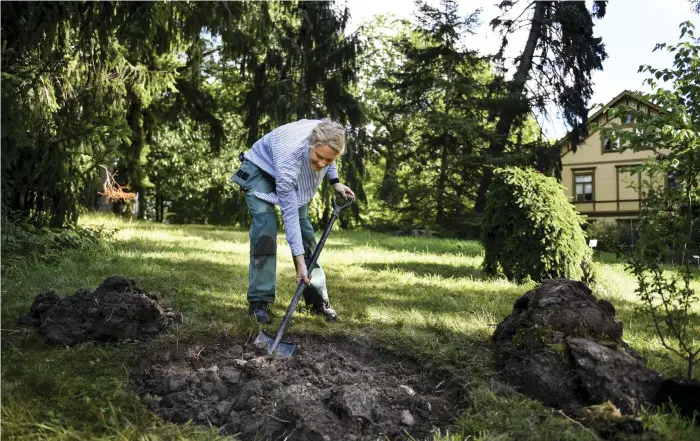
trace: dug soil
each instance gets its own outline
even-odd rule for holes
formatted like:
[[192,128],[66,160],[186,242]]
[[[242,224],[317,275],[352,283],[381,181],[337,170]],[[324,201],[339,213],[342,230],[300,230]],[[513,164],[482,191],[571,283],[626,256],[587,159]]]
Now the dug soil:
[[496,362],[505,381],[517,387],[525,394],[571,414],[577,414],[585,406],[602,404],[609,401],[624,414],[638,414],[643,408],[657,405],[657,395],[664,380],[657,372],[646,367],[641,356],[623,341],[623,324],[616,318],[615,309],[611,303],[595,297],[592,292],[584,283],[565,279],[544,280],[541,285],[526,293],[515,301],[512,313],[499,324],[493,336],[496,347]]
[[55,291],[38,294],[30,307],[30,311],[19,318],[18,325],[37,327],[49,343],[67,346],[90,341],[145,340],[171,328],[182,322],[181,314],[164,307],[156,296],[137,286],[134,280],[119,276],[114,276],[104,280],[94,291],[79,289],[74,295],[62,297]]
[[175,423],[184,423],[190,420],[207,428],[214,426],[221,435],[237,435],[242,440],[385,440],[432,439],[432,429],[448,427],[460,406],[459,393],[437,378],[429,376],[416,362],[400,359],[346,340],[291,336],[297,347],[292,357],[285,359],[267,356],[266,347],[224,337],[215,342],[174,353],[161,354],[142,362],[133,372],[138,391],[149,408],[166,420]]

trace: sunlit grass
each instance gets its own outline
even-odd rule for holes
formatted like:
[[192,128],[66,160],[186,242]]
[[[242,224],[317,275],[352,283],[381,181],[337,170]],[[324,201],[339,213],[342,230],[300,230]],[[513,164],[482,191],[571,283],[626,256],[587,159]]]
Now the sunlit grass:
[[[149,436],[164,439],[217,439],[216,433],[195,427],[180,427],[164,423],[144,408],[128,382],[127,370],[143,355],[165,348],[179,347],[224,333],[244,337],[258,332],[258,326],[247,316],[248,232],[240,229],[197,225],[164,225],[92,215],[81,220],[86,225],[119,229],[112,241],[95,250],[66,253],[60,261],[10,269],[2,283],[3,348],[2,353],[2,434],[24,439],[136,439]],[[485,276],[480,268],[484,251],[478,242],[425,238],[400,237],[364,231],[333,231],[320,258],[327,275],[330,297],[342,320],[334,325],[306,314],[296,314],[290,328],[290,339],[296,333],[342,335],[383,348],[397,354],[416,358],[457,387],[462,387],[470,405],[447,435],[444,430],[438,439],[510,439],[517,440],[564,439],[593,439],[587,431],[496,381],[489,340],[496,324],[509,314],[514,300],[535,284],[516,285],[500,277]],[[118,274],[133,278],[140,287],[159,295],[164,303],[183,312],[184,325],[171,334],[161,336],[142,349],[132,344],[84,344],[69,349],[44,346],[33,331],[14,329],[16,318],[26,311],[37,293],[53,290],[70,296],[80,287],[94,289],[104,278]],[[647,317],[636,309],[635,281],[616,260],[606,256],[596,294],[613,302],[625,327],[625,339],[645,356],[649,365],[666,375],[682,375],[684,363],[663,351]],[[268,328],[274,332],[296,286],[294,270],[283,233],[278,236],[278,301],[272,308],[278,319]],[[674,427],[672,437],[661,430],[660,439],[696,439],[699,433],[671,416],[650,416],[648,422],[656,427]]]

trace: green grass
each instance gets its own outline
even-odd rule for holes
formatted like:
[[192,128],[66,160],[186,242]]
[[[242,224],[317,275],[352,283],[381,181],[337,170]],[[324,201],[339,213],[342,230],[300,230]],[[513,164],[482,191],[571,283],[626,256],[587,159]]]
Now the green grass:
[[[129,384],[128,368],[147,353],[211,338],[222,333],[247,336],[258,331],[257,325],[247,316],[248,233],[239,229],[195,225],[181,226],[122,221],[111,217],[87,216],[82,223],[120,228],[113,240],[96,250],[66,252],[58,262],[11,267],[2,280],[2,434],[10,439],[111,439],[220,439],[213,430],[167,424],[145,409]],[[477,242],[389,236],[361,231],[333,231],[320,258],[327,274],[330,296],[343,321],[334,324],[306,315],[296,315],[290,329],[295,333],[342,335],[379,345],[401,355],[417,358],[462,390],[469,405],[448,433],[443,432],[437,439],[524,440],[596,439],[587,430],[496,380],[489,341],[495,325],[511,311],[513,300],[535,285],[520,285],[485,276],[479,269],[484,251]],[[139,286],[160,296],[165,303],[183,312],[185,324],[172,334],[159,337],[142,350],[135,344],[85,344],[70,348],[50,347],[42,343],[34,331],[15,328],[16,317],[27,311],[35,295],[52,289],[69,296],[82,286],[93,290],[105,277],[118,274],[134,278]],[[597,293],[614,304],[625,327],[625,339],[645,356],[650,366],[665,375],[682,375],[686,366],[677,358],[666,355],[646,316],[638,311],[633,280],[614,259],[604,254],[600,268],[604,280]],[[278,237],[278,301],[273,308],[278,318],[270,329],[275,330],[295,288],[294,271],[283,234]],[[672,415],[651,414],[643,418],[648,427],[656,431],[657,439],[700,439],[700,430]]]

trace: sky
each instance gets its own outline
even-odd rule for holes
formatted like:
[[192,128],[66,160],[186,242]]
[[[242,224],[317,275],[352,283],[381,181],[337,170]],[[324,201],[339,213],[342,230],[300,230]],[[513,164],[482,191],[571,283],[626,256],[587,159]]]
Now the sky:
[[[678,43],[680,34],[679,24],[690,19],[700,30],[700,15],[694,14],[688,0],[609,0],[605,17],[595,21],[594,33],[603,39],[608,57],[603,63],[603,70],[593,72],[593,93],[589,108],[596,104],[605,104],[624,90],[638,90],[649,92],[650,88],[642,82],[648,77],[648,73],[638,73],[639,65],[650,65],[657,68],[672,67],[673,58],[671,53],[663,51],[652,52],[657,43]],[[460,14],[465,15],[481,8],[480,23],[475,35],[466,37],[467,46],[483,53],[495,53],[501,41],[499,35],[491,30],[488,23],[498,15],[497,0],[457,0]],[[415,7],[412,0],[346,0],[351,16],[350,31],[375,14],[392,13],[403,18],[410,18]],[[540,115],[538,119],[547,137],[557,139],[564,136],[567,130],[560,116],[552,112],[550,122]],[[527,28],[510,38],[511,49],[506,55],[514,55],[523,49],[527,36]]]

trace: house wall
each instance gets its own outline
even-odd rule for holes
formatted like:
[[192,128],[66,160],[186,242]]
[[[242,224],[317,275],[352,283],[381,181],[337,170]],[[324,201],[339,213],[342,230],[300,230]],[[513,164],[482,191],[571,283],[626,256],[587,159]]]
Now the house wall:
[[[562,179],[561,183],[565,188],[565,193],[579,212],[587,216],[589,220],[596,220],[610,223],[614,223],[619,219],[632,219],[637,217],[639,212],[639,186],[649,177],[642,175],[633,175],[624,168],[643,163],[647,158],[655,156],[652,151],[636,152],[626,150],[622,152],[616,151],[604,151],[602,135],[600,129],[590,134],[583,144],[579,145],[576,152],[565,153],[562,157]],[[575,189],[574,177],[578,174],[586,174],[590,172],[593,176],[593,201],[574,201]],[[597,122],[604,126],[611,126],[612,121],[608,121],[605,115],[600,115]],[[625,129],[632,130],[634,126],[630,123]],[[658,185],[664,185],[664,182],[657,182]]]

